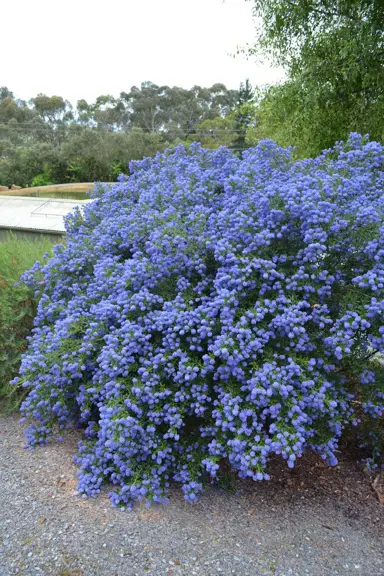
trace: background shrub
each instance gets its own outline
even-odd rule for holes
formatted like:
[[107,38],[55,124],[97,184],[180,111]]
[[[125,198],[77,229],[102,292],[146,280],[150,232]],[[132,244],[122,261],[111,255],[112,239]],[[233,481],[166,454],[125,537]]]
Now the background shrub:
[[130,165],[130,174],[84,210],[67,218],[68,246],[55,248],[55,255],[43,268],[36,266],[24,278],[41,295],[31,347],[24,355],[19,383],[32,389],[21,410],[35,421],[27,431],[30,445],[44,443],[56,424],[63,428],[80,419],[86,426],[86,440],[80,444],[77,459],[81,467],[79,489],[87,495],[97,495],[106,479],[117,485],[111,493],[112,504],[130,507],[135,500],[165,501],[170,481],[179,482],[187,500],[195,501],[205,482],[217,478],[223,458],[242,478],[268,479],[268,459],[277,454],[291,467],[305,451],[315,451],[332,466],[343,431],[368,421],[381,422],[384,394],[383,367],[371,359],[384,348],[384,197],[383,146],[352,133],[349,141],[313,160],[294,162],[290,152],[267,140],[238,157],[225,148],[210,152],[193,143],[188,151],[182,147]]
[[23,282],[15,286],[23,272],[31,267],[46,252],[51,250],[51,242],[44,240],[34,242],[18,239],[10,234],[5,242],[0,242],[0,411],[16,406],[20,400],[15,388],[8,383],[14,378],[19,369],[21,354],[27,345],[26,339],[32,328],[34,316],[36,312],[36,303],[31,290]]
[[32,187],[45,186],[51,185],[52,183],[50,175],[48,171],[37,175],[32,179],[31,184]]

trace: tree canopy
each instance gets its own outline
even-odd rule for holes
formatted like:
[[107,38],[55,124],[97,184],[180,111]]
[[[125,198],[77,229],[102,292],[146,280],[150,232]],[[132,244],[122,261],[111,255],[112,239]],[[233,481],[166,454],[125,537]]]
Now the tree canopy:
[[207,147],[215,148],[221,145],[231,146],[239,129],[234,116],[239,107],[239,91],[228,89],[221,82],[208,87],[194,86],[189,90],[175,86],[157,85],[149,81],[122,93],[117,97],[107,94],[98,96],[93,103],[81,98],[74,106],[63,97],[58,95],[49,96],[41,93],[27,102],[16,99],[12,91],[5,86],[0,88],[0,185],[16,184],[24,186],[36,183],[106,180],[115,180],[119,172],[127,172],[129,161],[153,155],[157,152],[184,142],[188,145],[195,140],[203,141]]
[[265,92],[259,115],[260,134],[267,133],[282,143],[297,144],[301,152],[315,154],[356,130],[365,133],[378,140],[383,140],[384,131],[384,1],[378,0],[252,0],[258,24],[256,42],[249,52],[268,55],[276,63],[284,66],[288,74],[287,82],[277,87],[272,87]]

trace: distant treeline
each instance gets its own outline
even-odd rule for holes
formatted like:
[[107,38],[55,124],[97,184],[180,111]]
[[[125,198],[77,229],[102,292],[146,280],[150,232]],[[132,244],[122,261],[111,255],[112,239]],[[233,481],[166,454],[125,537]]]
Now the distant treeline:
[[127,172],[129,161],[152,155],[176,144],[200,141],[207,147],[216,147],[223,144],[238,149],[246,147],[246,135],[254,124],[254,91],[247,80],[238,90],[229,90],[222,84],[215,84],[209,88],[195,86],[189,90],[178,87],[158,86],[150,82],[143,82],[140,88],[132,87],[129,92],[122,92],[118,98],[108,95],[99,96],[93,104],[83,99],[78,101],[76,107],[62,97],[39,94],[27,102],[16,98],[7,87],[0,88],[0,185],[7,186],[14,184],[24,187],[57,183],[93,181],[97,180],[112,181],[122,172]]

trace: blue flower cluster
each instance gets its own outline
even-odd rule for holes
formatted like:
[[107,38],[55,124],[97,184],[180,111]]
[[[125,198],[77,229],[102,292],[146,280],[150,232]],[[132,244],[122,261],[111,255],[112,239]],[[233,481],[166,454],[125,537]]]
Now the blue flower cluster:
[[21,410],[33,423],[27,432],[30,446],[44,443],[53,431],[80,421],[87,428],[76,458],[80,466],[79,490],[86,495],[97,495],[105,482],[113,482],[112,504],[130,508],[135,501],[165,502],[170,482],[180,482],[186,500],[195,501],[204,484],[219,477],[225,462],[243,478],[268,479],[269,458],[279,454],[291,468],[304,451],[315,451],[332,466],[343,429],[368,419],[381,419],[384,408],[384,381],[382,364],[372,361],[384,347],[384,148],[353,133],[346,145],[340,144],[315,159],[293,162],[290,151],[265,140],[239,158],[227,149],[207,150],[198,145],[177,148],[130,165],[131,176],[123,177],[105,193],[95,193],[94,202],[67,218],[67,245],[56,247],[53,259],[25,274],[24,281],[33,286],[40,299],[29,350],[24,354],[18,383],[31,390]]

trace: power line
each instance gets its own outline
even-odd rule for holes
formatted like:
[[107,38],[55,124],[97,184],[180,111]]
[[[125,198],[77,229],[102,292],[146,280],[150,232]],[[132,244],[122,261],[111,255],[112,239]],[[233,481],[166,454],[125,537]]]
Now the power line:
[[[44,124],[40,124],[34,125],[26,122],[14,124],[9,122],[0,122],[0,127],[9,127],[13,129],[18,129],[25,130],[30,129],[36,131],[42,131],[46,132],[51,131],[57,132],[61,130],[69,130],[79,128],[87,128],[91,130],[96,131],[104,128],[100,126],[88,126],[79,124],[65,125],[51,126]],[[132,132],[136,129],[142,129],[144,134],[152,134],[163,135],[172,133],[177,135],[181,132],[188,132],[188,129],[178,128],[172,128],[161,131],[149,131],[147,132],[139,126],[134,126],[130,129],[126,130],[112,130],[111,133],[128,133]],[[232,129],[220,129],[216,130],[215,128],[210,129],[208,128],[200,129],[196,128],[199,134],[220,134],[239,133],[243,133],[243,130],[231,128]]]
[[[143,134],[148,135],[166,136],[169,135],[181,135],[184,133],[186,137],[192,137],[202,135],[211,136],[237,134],[244,134],[244,130],[234,130],[236,129],[228,130],[199,130],[198,128],[196,133],[190,133],[186,132],[181,129],[177,130],[173,129],[171,130],[165,130],[160,132],[154,131],[147,132],[143,131]],[[42,128],[15,126],[11,129],[20,132],[28,133],[39,132],[45,133],[48,135],[60,134],[60,130],[50,130],[50,127]],[[113,134],[130,134],[134,133],[134,129],[124,131],[114,130],[110,131],[99,127],[97,128],[89,128],[93,131],[104,131]],[[0,125],[0,130],[4,125]]]
[[[17,123],[5,122],[0,122],[0,126],[8,126],[12,128],[22,128],[26,127],[29,128],[49,130],[53,128],[57,130],[61,128],[71,129],[75,127],[84,128],[88,128],[92,130],[98,130],[100,126],[88,126],[76,123],[67,125],[63,124],[62,125],[52,126],[42,123],[36,124],[36,125],[26,122]],[[217,131],[224,132],[237,132],[242,130],[232,128],[227,130],[223,128]],[[178,132],[184,130],[181,128],[172,128],[168,131]],[[201,131],[209,132],[212,131],[216,131],[215,128],[205,128]],[[160,134],[164,132],[158,131],[152,131],[154,130],[145,133],[155,133]],[[142,128],[139,126],[132,126],[133,129]]]

